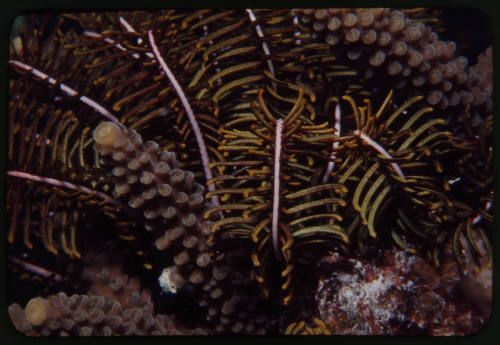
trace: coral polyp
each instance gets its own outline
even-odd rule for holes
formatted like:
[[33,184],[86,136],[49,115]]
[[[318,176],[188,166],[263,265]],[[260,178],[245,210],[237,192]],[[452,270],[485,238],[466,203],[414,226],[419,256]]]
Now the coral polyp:
[[[492,49],[488,40],[473,56],[463,57],[461,43],[440,39],[440,35],[451,35],[444,20],[446,9],[367,9],[183,10],[53,14],[18,17],[22,27],[11,35],[9,66],[8,159],[7,186],[9,285],[9,314],[16,330],[31,336],[56,335],[279,334],[403,334],[462,335],[479,331],[489,317],[491,304],[493,170],[492,165],[493,102]],[[456,296],[467,293],[467,285],[477,291],[460,303]]]

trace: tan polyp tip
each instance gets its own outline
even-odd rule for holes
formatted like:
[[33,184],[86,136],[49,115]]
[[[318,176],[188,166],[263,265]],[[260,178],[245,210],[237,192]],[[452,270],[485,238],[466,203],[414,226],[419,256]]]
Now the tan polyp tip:
[[34,326],[39,326],[43,324],[49,315],[49,307],[48,302],[44,299],[40,297],[35,297],[28,302],[25,308],[25,315],[27,320]]
[[112,122],[103,122],[97,126],[97,127],[94,131],[93,137],[96,143],[102,146],[107,147],[112,147],[114,141],[122,136],[122,132],[120,127],[116,124]]

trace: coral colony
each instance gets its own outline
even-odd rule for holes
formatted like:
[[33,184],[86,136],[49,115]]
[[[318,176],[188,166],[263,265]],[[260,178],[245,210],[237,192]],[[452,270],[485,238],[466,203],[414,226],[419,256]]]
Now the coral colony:
[[211,334],[291,334],[466,335],[480,331],[490,316],[492,295],[493,168],[492,49],[488,42],[470,57],[463,57],[464,44],[442,39],[449,32],[441,9],[188,10],[82,13],[18,17],[19,28],[10,34],[7,200],[8,223],[8,312],[15,329],[29,336]]

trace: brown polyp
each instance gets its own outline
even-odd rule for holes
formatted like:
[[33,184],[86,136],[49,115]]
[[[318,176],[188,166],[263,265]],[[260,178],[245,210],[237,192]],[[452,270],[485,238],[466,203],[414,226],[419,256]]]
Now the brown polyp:
[[372,25],[374,23],[375,17],[374,19],[374,15],[371,10],[367,10],[365,11],[361,11],[358,15],[358,19],[360,26],[364,27],[368,27]]
[[183,192],[180,192],[176,194],[174,198],[176,203],[178,206],[182,206],[186,204],[188,202],[189,198],[187,194]]
[[187,251],[183,251],[174,257],[174,261],[176,265],[181,266],[189,262],[190,258],[189,254]]
[[385,61],[386,55],[384,51],[380,50],[379,50],[369,58],[369,61],[370,65],[375,66],[379,66]]
[[408,65],[413,68],[418,66],[422,63],[423,59],[422,54],[419,52],[411,48],[410,48],[408,52],[409,57],[408,61]]
[[385,46],[387,45],[391,42],[392,38],[391,34],[387,32],[384,31],[379,34],[378,43],[381,46]]
[[401,56],[407,53],[408,49],[408,47],[406,43],[402,41],[398,41],[393,44],[394,54],[398,56]]
[[347,32],[345,37],[347,42],[353,43],[358,41],[360,37],[360,30],[357,28],[352,28]]
[[437,41],[433,43],[433,47],[434,46],[436,52],[436,56],[439,57],[443,55],[446,51],[447,47],[445,42],[441,41]]
[[151,172],[147,171],[143,171],[139,179],[141,183],[145,185],[148,185],[154,182],[155,177],[154,176]]
[[141,167],[140,162],[136,159],[131,159],[133,160],[129,160],[127,164],[128,169],[135,171],[136,171]]
[[453,84],[450,81],[444,80],[441,84],[441,89],[446,92],[452,91],[450,90],[453,88]]
[[137,158],[140,164],[143,165],[143,166],[148,164],[151,160],[151,155],[147,152],[143,152],[139,154],[138,158]]
[[186,235],[183,240],[183,246],[186,248],[191,248],[195,246],[198,242],[198,237],[190,235]]
[[223,266],[215,266],[213,269],[213,277],[217,280],[222,280],[226,278],[228,274],[228,270],[227,267]]
[[222,307],[221,312],[226,315],[228,315],[232,314],[234,310],[234,306],[232,302],[230,300],[226,300],[223,304]]
[[148,209],[143,212],[143,216],[147,219],[154,219],[158,217],[158,214],[154,210]]
[[188,213],[188,214],[182,217],[182,225],[186,227],[187,228],[193,227],[198,221],[197,217],[192,213]]
[[133,197],[129,200],[128,205],[132,208],[137,209],[135,208],[139,208],[144,204],[145,200],[142,196],[136,196],[134,197]]
[[328,13],[326,9],[320,9],[315,11],[314,15],[316,19],[321,20],[325,19],[328,15]]
[[388,26],[388,29],[391,34],[393,34],[401,32],[405,27],[405,22],[404,17],[396,15],[393,15],[390,20],[390,22]]
[[146,141],[144,144],[144,150],[148,152],[149,153],[156,154],[158,151],[159,150],[159,146],[156,142],[152,141]]
[[452,58],[455,54],[456,50],[456,46],[455,42],[451,41],[446,41],[446,47],[443,53],[442,58],[447,61],[447,60],[451,60]]
[[459,93],[461,100],[461,104],[465,106],[471,104],[473,101],[474,95],[473,97],[472,93],[467,91],[461,90]]
[[403,65],[398,61],[391,61],[387,66],[387,70],[389,75],[396,75],[400,73],[403,69]]
[[147,200],[150,200],[154,198],[157,194],[157,189],[155,188],[150,188],[142,193],[142,197]]
[[184,181],[184,187],[186,191],[190,192],[195,182],[195,174],[190,171],[185,171],[184,174],[185,174]]
[[413,85],[417,87],[421,86],[425,84],[426,80],[425,76],[422,74],[418,74],[420,75],[415,76],[412,80]]
[[127,169],[126,168],[121,166],[117,166],[112,169],[112,174],[117,177],[122,177],[127,173]]
[[336,14],[342,11],[340,10],[342,9],[334,8],[330,8],[326,10],[328,11],[327,12],[331,14]]
[[365,44],[370,45],[376,42],[377,38],[377,34],[375,30],[363,30],[360,37],[362,42]]
[[190,195],[189,202],[189,206],[191,209],[195,209],[203,205],[204,199],[201,193],[194,193]]
[[431,63],[428,61],[423,61],[419,67],[418,66],[418,71],[423,73],[424,72],[429,71],[431,68]]
[[449,104],[448,97],[445,95],[444,95],[439,105],[441,109],[445,109],[447,108]]
[[339,37],[336,35],[332,34],[328,34],[326,37],[326,41],[328,44],[333,46],[339,43]]
[[337,17],[331,17],[328,21],[327,27],[329,31],[334,31],[338,29],[339,29],[342,24],[341,20]]
[[158,186],[158,190],[159,194],[163,196],[163,197],[167,197],[171,195],[173,191],[172,187],[168,184],[167,183],[163,183]]
[[463,70],[459,70],[455,75],[455,80],[456,80],[458,84],[462,84],[466,82],[467,80],[467,74]]
[[433,45],[429,44],[428,44],[423,47],[422,51],[423,59],[427,61],[433,59],[436,55],[435,49]]
[[375,19],[379,19],[380,17],[388,12],[388,9],[386,8],[371,8],[370,11],[373,15]]
[[168,239],[171,241],[173,241],[175,240],[183,234],[184,234],[185,231],[183,227],[182,226],[178,226],[174,228],[169,230],[168,230],[166,234]]
[[428,74],[428,79],[431,85],[432,84],[437,84],[441,82],[443,78],[442,72],[441,71],[437,69],[432,69]]
[[206,267],[210,262],[210,255],[207,253],[202,253],[197,257],[196,261],[197,265],[201,267]]
[[428,96],[427,95],[427,100],[431,105],[435,105],[439,103],[441,100],[443,96],[443,92],[438,90],[433,90],[435,91],[430,92]]
[[456,64],[452,62],[448,62],[450,63],[446,63],[443,67],[444,67],[443,76],[446,78],[452,78],[456,73],[458,69]]
[[466,69],[468,65],[468,61],[466,57],[462,56],[458,56],[454,61],[456,61],[458,69],[462,71]]
[[28,302],[26,306],[24,311],[26,318],[32,325],[37,326],[42,325],[49,316],[50,308],[49,303],[44,299],[40,297],[35,297]]
[[353,27],[357,22],[357,16],[353,13],[346,13],[344,16],[343,21],[343,25],[348,28]]
[[189,280],[190,282],[194,284],[201,284],[204,280],[204,276],[202,272],[199,270],[197,269],[190,275]]
[[161,215],[165,218],[170,220],[176,217],[178,213],[177,209],[171,206],[168,206],[168,207],[164,209],[161,211]]
[[423,24],[421,23],[412,23],[407,27],[406,31],[408,42],[414,42],[418,40],[422,37],[423,32],[425,28]]
[[155,241],[155,245],[158,250],[163,250],[170,246],[171,241],[167,238],[166,234],[162,235],[164,236],[158,237]]
[[185,176],[184,172],[180,169],[174,169],[169,172],[170,180],[174,185],[178,185],[184,181],[184,176]]
[[117,162],[121,162],[125,160],[126,159],[126,155],[123,152],[119,151],[118,152],[114,152],[112,155],[112,159]]

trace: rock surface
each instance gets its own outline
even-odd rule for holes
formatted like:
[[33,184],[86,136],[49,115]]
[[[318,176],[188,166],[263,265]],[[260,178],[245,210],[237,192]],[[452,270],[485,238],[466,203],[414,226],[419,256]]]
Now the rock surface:
[[485,312],[474,307],[475,302],[463,297],[460,287],[467,278],[463,277],[458,266],[451,260],[443,262],[440,268],[436,268],[420,257],[408,251],[392,250],[375,256],[371,259],[362,259],[346,258],[336,253],[322,259],[319,265],[322,275],[318,285],[316,300],[320,314],[332,334],[355,335],[394,335],[399,334],[416,335],[420,334],[435,335],[466,335],[478,332],[485,324],[491,311],[491,306]]

